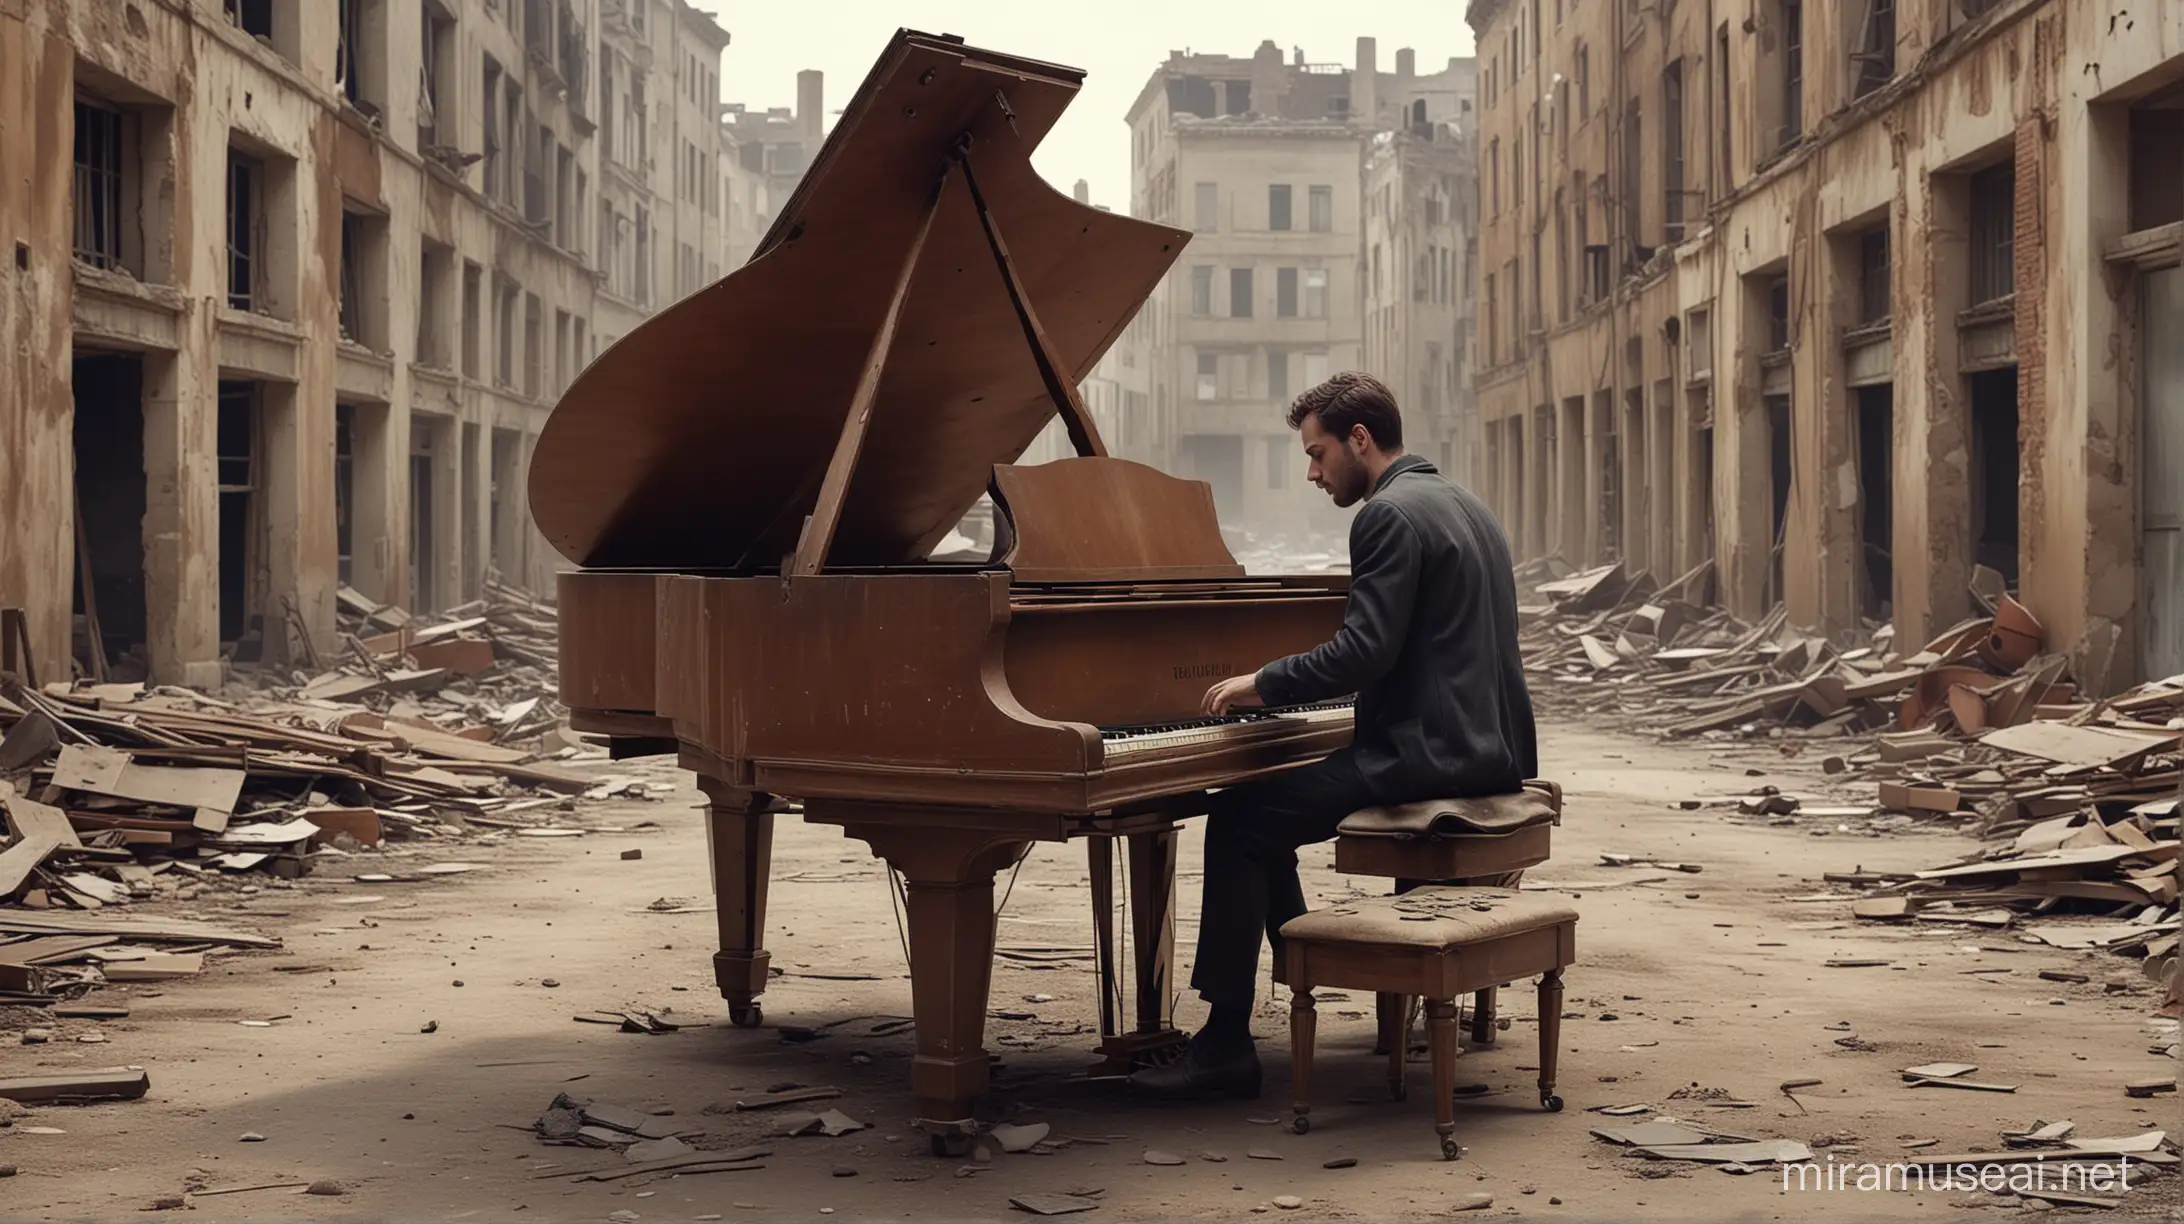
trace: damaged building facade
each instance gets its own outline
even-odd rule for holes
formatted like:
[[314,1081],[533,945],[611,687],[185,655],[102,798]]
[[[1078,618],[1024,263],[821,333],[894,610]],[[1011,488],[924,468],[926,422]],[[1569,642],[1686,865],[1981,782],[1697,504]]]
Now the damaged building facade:
[[2075,0],[1757,0],[1626,5],[1612,0],[1474,0],[1467,14],[1480,46],[1480,225],[1476,397],[1480,444],[1470,473],[1507,524],[1518,554],[1587,564],[1616,558],[1666,579],[1711,559],[1722,602],[1751,619],[1780,601],[1793,624],[1828,633],[1891,619],[1903,641],[1921,642],[1967,615],[1975,565],[1999,571],[2094,692],[2184,670],[2184,345],[2184,272],[2178,269],[2184,176],[2184,7]]
[[555,398],[592,356],[651,312],[722,274],[733,145],[720,119],[718,63],[727,32],[681,0],[79,0],[74,4],[0,3],[0,231],[9,251],[0,321],[11,347],[0,390],[0,605],[24,607],[41,676],[98,658],[166,682],[217,685],[224,657],[292,662],[311,644],[332,651],[338,587],[425,612],[478,597],[489,570],[510,583],[550,592],[555,557],[530,525],[525,486],[529,449]]
[[[1319,498],[1303,496],[1305,466],[1283,414],[1293,396],[1339,370],[1365,368],[1385,378],[1413,411],[1407,442],[1436,459],[1454,459],[1461,444],[1458,388],[1462,387],[1469,279],[1458,275],[1470,238],[1459,201],[1468,200],[1473,61],[1453,58],[1441,72],[1419,75],[1411,49],[1398,51],[1394,72],[1380,71],[1373,39],[1361,38],[1354,66],[1307,62],[1300,48],[1286,58],[1270,40],[1249,57],[1175,52],[1154,72],[1131,107],[1132,215],[1190,228],[1195,236],[1113,355],[1131,437],[1148,460],[1211,485],[1224,522],[1285,531],[1341,529],[1341,518]],[[1127,407],[1142,386],[1143,405]]]

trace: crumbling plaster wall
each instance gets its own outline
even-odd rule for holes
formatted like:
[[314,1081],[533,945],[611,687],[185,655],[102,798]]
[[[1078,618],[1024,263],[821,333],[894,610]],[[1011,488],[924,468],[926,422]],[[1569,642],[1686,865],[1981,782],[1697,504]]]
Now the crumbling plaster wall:
[[0,497],[0,604],[28,609],[31,652],[50,674],[68,658],[70,619],[67,601],[51,599],[50,591],[69,589],[73,571],[72,420],[69,371],[71,217],[68,180],[39,170],[66,156],[72,139],[70,47],[51,27],[51,7],[40,0],[0,0],[0,257],[7,287],[0,300]]

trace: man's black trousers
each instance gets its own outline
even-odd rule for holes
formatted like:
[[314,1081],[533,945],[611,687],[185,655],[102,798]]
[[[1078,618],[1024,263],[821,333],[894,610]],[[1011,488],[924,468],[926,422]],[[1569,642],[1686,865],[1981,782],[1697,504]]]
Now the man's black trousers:
[[1283,951],[1278,931],[1285,922],[1306,912],[1295,854],[1297,847],[1332,840],[1341,821],[1351,813],[1376,804],[1347,748],[1317,762],[1214,794],[1205,843],[1202,911],[1192,985],[1208,1003],[1249,1006],[1253,999],[1262,933],[1278,963]]

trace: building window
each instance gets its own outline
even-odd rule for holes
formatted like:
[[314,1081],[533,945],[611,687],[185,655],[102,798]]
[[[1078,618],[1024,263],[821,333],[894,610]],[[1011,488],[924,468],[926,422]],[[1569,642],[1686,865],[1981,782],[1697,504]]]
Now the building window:
[[634,239],[634,287],[635,299],[639,305],[650,306],[652,298],[652,262],[649,212],[645,206],[636,206]]
[[358,214],[344,211],[341,218],[339,292],[337,315],[340,338],[353,343],[363,343],[362,324],[363,301],[360,282],[360,264],[363,257],[364,237],[363,232],[364,218]]
[[1217,232],[1218,188],[1216,183],[1202,182],[1194,185],[1194,231],[1204,233]]
[[1850,57],[1857,68],[1857,83],[1854,96],[1862,97],[1885,84],[1894,77],[1896,36],[1894,0],[1868,0],[1864,30],[1859,49]]
[[474,262],[465,261],[462,290],[462,342],[461,365],[463,376],[474,381],[480,377],[482,338],[482,268]]
[[[384,38],[385,6],[364,0],[340,0],[338,7],[338,32],[336,52],[336,77],[346,101],[374,117],[381,112],[383,92],[377,60]],[[371,11],[379,28],[367,28],[366,9]]]
[[1298,315],[1298,269],[1291,267],[1277,268],[1277,318],[1292,318]]
[[1625,240],[1632,249],[1627,253],[1635,264],[1638,258],[1637,247],[1643,245],[1642,182],[1642,110],[1640,100],[1634,96],[1627,104],[1623,132],[1624,141],[1622,194],[1625,207]]
[[1292,227],[1291,188],[1289,184],[1274,184],[1269,186],[1269,230],[1274,231],[1289,231]]
[[1303,275],[1304,290],[1303,297],[1303,317],[1321,319],[1327,318],[1328,302],[1328,272],[1324,269],[1305,269]]
[[1191,312],[1193,316],[1203,317],[1212,315],[1214,267],[1210,265],[1196,265],[1191,270]]
[[1501,211],[1502,195],[1501,178],[1500,142],[1498,137],[1489,142],[1489,199],[1491,211],[1490,215],[1498,217]]
[[255,37],[270,40],[273,36],[273,0],[224,0],[223,9],[228,20],[246,33]]
[[1331,185],[1313,185],[1308,188],[1308,224],[1311,232],[1332,232],[1333,193]]
[[537,294],[525,294],[524,347],[524,370],[523,393],[527,398],[537,398],[541,392],[544,323],[542,303]]
[[1971,304],[1978,305],[2008,297],[2014,291],[2014,165],[2007,161],[1971,176]]
[[1579,124],[1588,121],[1591,113],[1590,88],[1589,48],[1580,43],[1576,53],[1576,61],[1578,89]]
[[502,200],[502,187],[504,140],[500,125],[501,69],[493,56],[485,55],[483,62],[482,112],[483,116],[483,152],[481,168],[484,193],[489,199]]
[[504,280],[502,284],[497,321],[498,356],[497,369],[497,383],[504,388],[514,388],[516,373],[516,335],[520,287],[513,282]]
[[116,269],[122,263],[123,114],[79,99],[74,106],[74,228],[73,253],[76,258],[101,269]]
[[228,160],[227,236],[228,262],[228,303],[235,310],[252,310],[257,301],[258,277],[261,251],[259,217],[262,206],[262,167],[256,160],[231,149]]
[[1286,350],[1271,348],[1266,351],[1267,366],[1268,397],[1278,402],[1286,402],[1290,397],[1288,370],[1288,354]]
[[1873,323],[1887,320],[1891,314],[1891,277],[1889,231],[1885,224],[1860,236],[1860,323]]
[[1664,241],[1673,243],[1682,241],[1684,231],[1685,203],[1684,114],[1684,69],[1680,59],[1668,65],[1663,78],[1662,142],[1664,191]]
[[1784,51],[1782,112],[1784,119],[1781,143],[1787,144],[1802,133],[1802,0],[1781,0]]
[[1229,316],[1233,318],[1250,318],[1253,314],[1253,268],[1243,267],[1230,269],[1230,286]]
[[1428,256],[1420,255],[1414,259],[1411,295],[1413,302],[1423,302],[1427,300],[1432,277]]
[[1486,343],[1486,361],[1489,366],[1498,364],[1500,351],[1499,320],[1497,281],[1495,274],[1487,274],[1484,279],[1483,294],[1485,303]]
[[1786,351],[1791,346],[1791,337],[1789,313],[1789,292],[1790,284],[1788,275],[1776,275],[1767,282],[1769,321],[1769,351]]
[[1195,398],[1201,401],[1210,401],[1218,398],[1219,360],[1217,353],[1200,350],[1196,356],[1196,375]]

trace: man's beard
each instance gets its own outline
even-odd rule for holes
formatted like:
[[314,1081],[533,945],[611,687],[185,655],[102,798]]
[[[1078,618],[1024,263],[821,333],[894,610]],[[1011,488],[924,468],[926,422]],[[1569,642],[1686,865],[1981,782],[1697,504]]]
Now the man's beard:
[[1364,499],[1369,490],[1368,474],[1363,464],[1345,453],[1339,464],[1325,464],[1323,476],[1327,491],[1338,508],[1347,508]]

